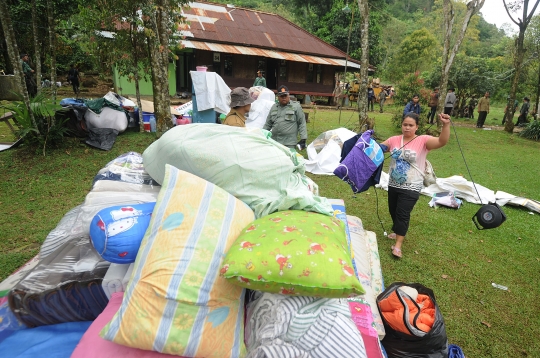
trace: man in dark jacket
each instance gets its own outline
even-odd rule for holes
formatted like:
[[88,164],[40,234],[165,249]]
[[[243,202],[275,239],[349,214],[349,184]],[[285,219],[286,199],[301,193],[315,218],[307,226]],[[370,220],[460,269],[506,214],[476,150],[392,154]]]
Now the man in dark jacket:
[[520,110],[520,114],[517,121],[516,125],[519,126],[525,125],[527,122],[527,117],[530,107],[530,101],[528,97],[524,97],[522,106],[521,106]]
[[405,107],[403,113],[403,117],[405,117],[408,113],[412,112],[418,115],[420,115],[421,109],[419,102],[419,95],[415,94],[412,99]]

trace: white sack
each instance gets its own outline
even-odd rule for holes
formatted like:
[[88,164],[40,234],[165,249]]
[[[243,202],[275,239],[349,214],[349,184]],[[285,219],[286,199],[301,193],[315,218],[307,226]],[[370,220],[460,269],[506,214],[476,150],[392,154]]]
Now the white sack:
[[128,123],[128,119],[126,115],[123,111],[119,111],[108,107],[103,107],[101,113],[97,114],[89,109],[86,112],[84,117],[86,121],[88,129],[97,128],[110,128],[118,130],[120,133],[126,130]]
[[266,121],[269,112],[275,102],[264,99],[259,98],[251,104],[251,108],[248,116],[246,119],[246,127],[258,128],[262,129]]

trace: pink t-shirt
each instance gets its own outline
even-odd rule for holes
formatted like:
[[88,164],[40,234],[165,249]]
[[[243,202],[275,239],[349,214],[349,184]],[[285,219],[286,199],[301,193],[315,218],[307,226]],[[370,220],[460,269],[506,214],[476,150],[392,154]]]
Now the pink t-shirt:
[[429,135],[419,135],[404,146],[403,145],[403,135],[391,137],[387,139],[390,154],[397,151],[391,158],[389,170],[390,177],[389,182],[389,186],[408,190],[419,191],[423,188],[423,183],[426,158],[429,151],[426,147],[426,143],[430,137]]

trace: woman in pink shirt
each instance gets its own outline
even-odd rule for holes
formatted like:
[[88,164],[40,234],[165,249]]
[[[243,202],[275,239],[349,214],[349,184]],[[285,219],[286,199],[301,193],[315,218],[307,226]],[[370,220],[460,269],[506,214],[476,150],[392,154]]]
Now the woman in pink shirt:
[[397,241],[392,247],[392,254],[399,259],[403,256],[401,248],[409,226],[410,215],[419,197],[423,184],[423,175],[426,163],[426,157],[429,151],[440,148],[446,145],[450,136],[450,116],[446,114],[439,114],[439,119],[443,125],[439,138],[428,135],[416,135],[420,116],[412,112],[405,115],[401,125],[402,135],[390,137],[382,143],[382,147],[387,151],[391,152],[391,161],[389,169],[388,206],[393,223],[392,232],[388,237]]

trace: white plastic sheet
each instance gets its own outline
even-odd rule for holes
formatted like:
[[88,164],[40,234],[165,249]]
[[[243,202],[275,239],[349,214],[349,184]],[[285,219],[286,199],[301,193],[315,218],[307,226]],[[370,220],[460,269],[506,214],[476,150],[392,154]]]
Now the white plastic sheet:
[[[540,213],[540,201],[535,200],[522,197],[518,197],[502,191],[495,192],[475,182],[480,198],[478,196],[472,182],[460,176],[453,176],[448,178],[437,178],[437,182],[422,190],[420,193],[432,197],[434,194],[444,192],[454,192],[455,196],[471,203],[478,204],[484,204],[496,202],[500,206],[508,205],[518,206],[522,206],[529,210]],[[382,172],[379,184],[376,186],[388,191],[388,173]]]
[[197,106],[197,110],[202,111],[212,109],[216,110],[217,112],[227,114],[230,110],[230,89],[224,81],[217,73],[211,72],[190,71],[196,96]]
[[328,131],[321,134],[312,142],[307,147],[308,160],[306,162],[306,171],[314,174],[327,175],[333,175],[334,171],[340,163],[342,146],[344,142],[356,135],[356,133],[345,128],[339,128],[334,130]]

